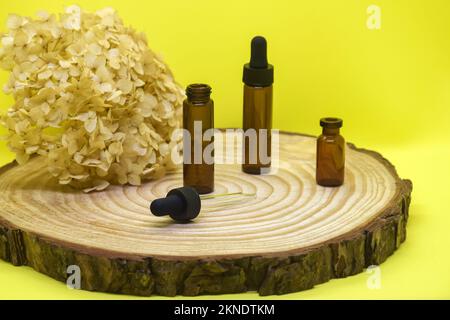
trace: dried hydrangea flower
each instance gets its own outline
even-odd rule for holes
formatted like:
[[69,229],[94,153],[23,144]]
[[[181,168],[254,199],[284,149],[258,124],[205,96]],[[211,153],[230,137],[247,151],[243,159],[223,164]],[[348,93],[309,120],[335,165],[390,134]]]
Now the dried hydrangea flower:
[[171,150],[181,146],[181,136],[174,134],[181,124],[181,109],[184,93],[161,58],[149,49],[144,35],[126,27],[113,9],[108,8],[92,13],[85,12],[77,6],[69,6],[59,18],[43,11],[38,12],[36,19],[11,15],[7,19],[8,32],[0,35],[0,67],[10,72],[10,78],[4,89],[5,93],[14,95],[15,103],[1,118],[1,124],[8,129],[8,146],[15,154],[19,164],[25,163],[36,154],[47,158],[49,172],[57,178],[61,184],[69,184],[88,191],[103,190],[110,184],[126,184],[139,185],[142,180],[161,177],[167,171],[174,167],[171,157]]

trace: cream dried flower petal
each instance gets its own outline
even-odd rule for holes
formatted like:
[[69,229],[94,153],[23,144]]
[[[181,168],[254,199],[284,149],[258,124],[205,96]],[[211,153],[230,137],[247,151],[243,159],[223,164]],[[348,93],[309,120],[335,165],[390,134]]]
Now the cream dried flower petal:
[[29,160],[30,156],[30,155],[21,151],[17,151],[19,152],[16,152],[16,160],[19,165],[24,164]]
[[38,151],[39,147],[40,146],[29,146],[31,147],[27,147],[26,150],[25,148],[26,154],[30,155],[36,153]]
[[96,180],[93,187],[84,189],[83,191],[86,193],[88,193],[94,191],[101,191],[106,189],[110,184],[108,181],[102,180]]
[[17,15],[12,14],[8,16],[7,22],[6,24],[8,29],[14,30],[19,28],[23,25],[24,21],[25,20],[21,17]]
[[113,91],[113,88],[111,84],[109,83],[101,83],[100,85],[99,83],[98,90],[103,93],[108,93]]
[[2,45],[6,48],[11,47],[14,45],[14,38],[11,36],[4,36],[1,41]]
[[85,128],[87,132],[91,133],[96,129],[97,125],[97,118],[91,118],[87,120],[86,120],[84,124],[84,128]]
[[132,91],[133,87],[133,83],[130,80],[126,79],[121,79],[117,82],[117,86],[123,94],[128,94]]
[[51,15],[47,12],[43,10],[38,10],[40,11],[37,11],[36,15],[38,16],[39,20],[44,21],[45,21],[49,20],[50,16]]
[[72,65],[72,63],[70,61],[60,60],[59,63],[61,67],[67,69],[71,67]]
[[139,79],[138,79],[134,81],[134,85],[137,87],[141,87],[145,85],[145,82],[143,80]]
[[89,119],[91,114],[88,112],[84,113],[83,113],[71,118],[73,120],[77,120],[85,122],[86,121]]
[[128,183],[130,183],[132,185],[139,186],[141,183],[141,179],[139,175],[135,174],[132,174],[128,176]]
[[47,70],[39,74],[38,75],[38,79],[41,80],[45,80],[49,79],[52,75],[52,71],[51,70]]
[[76,16],[80,16],[81,14],[81,8],[79,6],[75,5],[71,5],[71,6],[66,7],[65,12],[68,14]]
[[120,96],[122,93],[123,92],[119,90],[115,90],[108,98],[107,101],[113,101],[119,97],[120,97]]
[[101,23],[103,26],[110,27],[114,26],[115,18],[115,10],[112,8],[105,8],[97,11],[96,14],[101,17]]
[[98,44],[94,43],[93,43],[88,46],[88,52],[89,52],[97,56],[101,54],[102,54],[102,49]]
[[64,28],[70,30],[80,30],[81,20],[79,17],[75,16],[67,16],[64,23]]

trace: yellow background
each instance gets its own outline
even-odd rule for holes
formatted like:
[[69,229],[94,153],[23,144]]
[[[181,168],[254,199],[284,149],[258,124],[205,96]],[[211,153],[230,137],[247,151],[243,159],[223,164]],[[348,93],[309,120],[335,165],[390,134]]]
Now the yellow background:
[[[163,55],[171,67],[178,82],[184,86],[193,82],[205,82],[211,84],[216,105],[216,125],[222,127],[241,126],[242,92],[242,65],[249,60],[249,43],[252,36],[260,34],[268,38],[270,62],[275,65],[274,128],[315,134],[319,133],[318,119],[323,116],[334,115],[344,118],[343,133],[348,140],[360,146],[379,151],[396,165],[400,175],[413,180],[414,186],[407,242],[381,266],[382,288],[377,290],[367,289],[366,282],[369,275],[364,273],[345,279],[333,280],[308,291],[282,296],[287,299],[342,298],[385,298],[450,298],[450,143],[450,0],[341,0],[290,1],[284,0],[233,1],[192,0],[166,1],[143,0],[111,1],[78,0],[78,4],[88,11],[110,6],[116,8],[126,24],[146,32],[151,48]],[[126,298],[120,296],[69,290],[65,286],[26,267],[17,268],[0,260],[0,298]],[[1,0],[0,5],[0,26],[4,31],[7,14],[33,15],[39,8],[58,13],[73,1]],[[382,23],[380,31],[366,28],[367,8],[371,3],[381,7]],[[13,160],[4,143],[0,142],[0,164]],[[214,297],[219,298],[254,299],[259,297],[254,293]],[[12,99],[0,93],[0,110],[4,111],[12,103]],[[7,74],[0,72],[0,83],[6,82]]]

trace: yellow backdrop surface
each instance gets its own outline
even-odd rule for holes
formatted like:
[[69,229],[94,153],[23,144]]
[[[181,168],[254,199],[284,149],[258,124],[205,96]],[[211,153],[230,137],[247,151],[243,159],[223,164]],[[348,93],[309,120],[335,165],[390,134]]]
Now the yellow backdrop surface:
[[[236,127],[241,125],[242,105],[242,65],[249,60],[249,42],[253,35],[262,34],[268,39],[270,62],[275,65],[274,110],[274,128],[314,134],[321,132],[317,122],[321,116],[338,116],[344,119],[343,133],[348,140],[362,147],[377,150],[394,163],[402,177],[412,179],[414,184],[407,240],[396,253],[381,265],[381,288],[371,290],[367,285],[369,274],[364,273],[345,279],[333,280],[308,291],[282,296],[288,299],[343,298],[368,299],[413,298],[450,298],[450,142],[450,0],[391,0],[241,1],[182,0],[176,1],[147,0],[107,1],[78,0],[77,4],[90,11],[108,6],[115,7],[126,23],[147,34],[150,47],[163,55],[173,71],[178,82],[184,86],[195,81],[211,84],[216,105],[216,124],[220,127]],[[64,285],[25,267],[15,267],[0,260],[0,298],[104,298],[111,299],[128,297],[70,290]],[[0,1],[0,30],[4,30],[8,13],[33,16],[39,8],[58,13],[73,1],[41,0]],[[367,27],[367,9],[373,3],[381,8],[381,30],[372,30]],[[7,149],[4,141],[0,141],[0,165],[10,161],[14,157]],[[256,293],[212,297],[213,298],[258,299]],[[11,98],[0,92],[0,111],[4,112],[12,102]],[[0,83],[6,82],[7,74],[0,71]]]

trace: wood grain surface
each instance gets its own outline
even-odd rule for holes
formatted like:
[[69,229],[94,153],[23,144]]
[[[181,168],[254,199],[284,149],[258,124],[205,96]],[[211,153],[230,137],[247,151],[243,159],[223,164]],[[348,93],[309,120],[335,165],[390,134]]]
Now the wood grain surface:
[[[333,278],[344,277],[361,272],[367,266],[383,262],[405,240],[408,211],[412,186],[411,181],[400,179],[392,165],[377,153],[347,145],[345,185],[338,188],[324,188],[315,184],[315,137],[284,133],[279,136],[280,143],[278,169],[268,175],[249,175],[242,173],[239,164],[216,164],[216,194],[241,192],[255,196],[219,197],[202,201],[202,211],[196,220],[187,224],[174,223],[169,217],[153,217],[148,210],[153,199],[165,196],[168,190],[182,185],[182,171],[174,172],[159,180],[148,182],[140,186],[113,186],[105,191],[87,194],[59,184],[48,174],[44,158],[34,158],[22,167],[12,163],[0,169],[0,258],[17,265],[27,265],[60,281],[66,281],[68,265],[78,265],[81,270],[82,289],[97,291],[141,295],[192,295],[243,292],[256,289],[261,295],[281,294],[303,290]],[[237,151],[234,157],[239,157],[240,144],[227,136],[224,143]],[[219,147],[216,157],[227,157]]]

